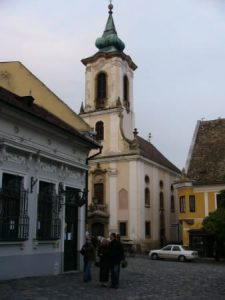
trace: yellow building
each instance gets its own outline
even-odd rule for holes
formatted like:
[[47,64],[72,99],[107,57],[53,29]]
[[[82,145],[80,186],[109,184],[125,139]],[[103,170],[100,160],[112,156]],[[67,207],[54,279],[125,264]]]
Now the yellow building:
[[37,104],[50,112],[71,126],[80,131],[85,132],[90,131],[90,127],[64,102],[57,96],[41,81],[30,71],[20,62],[16,61],[10,62],[0,62],[0,86],[20,96],[26,96],[31,95],[34,99],[34,103]]
[[178,191],[179,203],[179,218],[182,234],[183,244],[199,251],[199,254],[205,256],[213,256],[213,250],[214,238],[206,234],[202,229],[202,223],[204,218],[210,214],[208,213],[215,211],[219,205],[220,199],[219,195],[220,191],[225,189],[225,166],[224,162],[225,158],[225,119],[216,119],[218,120],[204,121],[198,121],[189,153],[186,170],[175,186]]

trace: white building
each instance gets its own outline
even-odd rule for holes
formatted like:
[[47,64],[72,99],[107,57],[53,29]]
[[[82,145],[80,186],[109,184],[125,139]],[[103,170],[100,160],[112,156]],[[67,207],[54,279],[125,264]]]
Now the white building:
[[90,165],[89,178],[89,211],[88,215],[89,231],[94,235],[102,235],[106,236],[113,231],[120,233],[124,239],[131,239],[143,250],[166,240],[176,240],[177,233],[173,224],[177,224],[176,196],[173,191],[172,185],[181,171],[170,162],[149,142],[139,137],[135,126],[134,113],[133,82],[134,72],[137,67],[130,57],[123,52],[125,45],[117,35],[112,15],[113,4],[109,4],[109,15],[103,36],[96,40],[96,45],[99,50],[95,55],[81,60],[86,67],[85,102],[81,107],[80,115],[96,132],[96,139],[101,142],[103,149],[101,154],[89,161]]
[[0,280],[5,279],[29,276],[57,274],[63,271],[80,269],[80,259],[79,250],[84,241],[85,233],[85,196],[84,190],[86,186],[87,158],[90,149],[99,149],[98,144],[81,134],[75,129],[33,102],[33,96],[22,97],[10,92],[0,86]]

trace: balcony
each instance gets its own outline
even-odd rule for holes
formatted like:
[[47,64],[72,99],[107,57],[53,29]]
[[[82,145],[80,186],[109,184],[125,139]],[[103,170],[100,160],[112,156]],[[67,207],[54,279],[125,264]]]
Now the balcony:
[[109,218],[108,206],[105,204],[99,204],[91,203],[88,207],[88,218],[96,218],[94,217],[98,218],[101,217],[105,218]]

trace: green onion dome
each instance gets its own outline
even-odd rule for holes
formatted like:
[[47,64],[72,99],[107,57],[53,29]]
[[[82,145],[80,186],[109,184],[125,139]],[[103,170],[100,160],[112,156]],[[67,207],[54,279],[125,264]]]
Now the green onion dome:
[[112,13],[113,5],[111,4],[107,7],[109,7],[109,15],[105,29],[103,34],[102,37],[96,39],[95,46],[100,50],[98,51],[104,52],[123,51],[125,47],[125,45],[123,41],[117,36],[117,34],[114,23],[112,15],[113,11]]

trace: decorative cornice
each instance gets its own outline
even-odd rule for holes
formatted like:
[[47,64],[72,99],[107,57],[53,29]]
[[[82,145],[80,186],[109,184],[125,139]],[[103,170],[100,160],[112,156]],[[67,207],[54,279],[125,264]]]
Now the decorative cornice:
[[136,70],[137,69],[137,65],[132,61],[131,57],[122,52],[115,51],[115,52],[106,53],[104,52],[98,52],[92,56],[81,60],[82,63],[86,66],[91,63],[93,63],[97,61],[100,58],[110,59],[114,57],[118,57],[127,62],[129,66],[132,70]]

